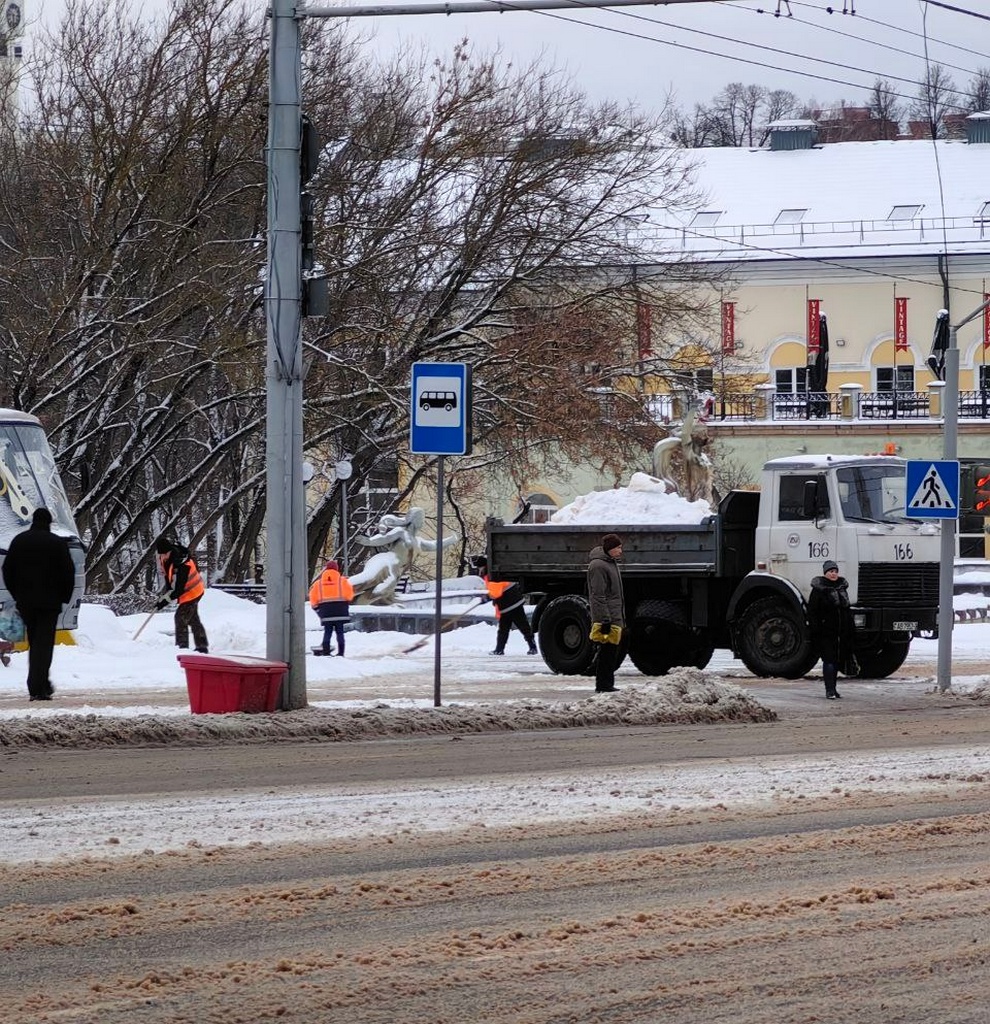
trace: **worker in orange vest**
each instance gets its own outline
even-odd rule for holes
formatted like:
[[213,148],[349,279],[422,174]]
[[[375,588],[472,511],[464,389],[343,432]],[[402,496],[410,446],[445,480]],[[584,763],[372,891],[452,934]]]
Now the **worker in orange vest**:
[[314,654],[329,656],[333,654],[331,647],[333,635],[336,632],[337,648],[337,655],[343,658],[345,650],[344,624],[349,621],[349,604],[354,596],[354,590],[348,579],[340,574],[337,560],[328,560],[319,578],[313,583],[309,593],[310,603],[319,616],[324,628],[324,633],[321,647],[312,649]]
[[534,655],[538,653],[533,632],[524,609],[525,594],[520,584],[509,581],[494,582],[489,580],[487,559],[480,555],[475,561],[475,570],[484,582],[490,598],[494,606],[498,625],[495,648],[490,654],[500,656],[505,654],[505,647],[511,628],[514,626],[522,633],[528,644],[528,654]]
[[208,653],[208,638],[198,613],[199,602],[205,592],[205,587],[195,562],[187,549],[161,536],[155,543],[160,571],[165,580],[165,587],[156,606],[160,611],[173,602],[177,602],[174,622],[176,645],[181,649],[189,649],[189,632],[191,628],[195,649],[199,653]]

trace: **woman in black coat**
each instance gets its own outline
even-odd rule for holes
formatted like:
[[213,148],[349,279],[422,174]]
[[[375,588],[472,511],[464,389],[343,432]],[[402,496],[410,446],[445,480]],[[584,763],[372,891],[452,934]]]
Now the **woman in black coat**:
[[839,667],[851,657],[853,644],[853,624],[848,593],[848,581],[839,575],[838,565],[833,561],[826,561],[823,566],[823,576],[813,578],[808,605],[808,619],[812,638],[821,655],[827,699],[841,699],[836,687]]

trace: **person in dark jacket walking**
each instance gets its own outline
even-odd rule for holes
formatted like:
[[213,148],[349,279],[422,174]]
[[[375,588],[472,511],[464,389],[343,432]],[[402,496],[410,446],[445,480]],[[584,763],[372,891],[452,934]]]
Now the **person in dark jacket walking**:
[[591,639],[598,647],[596,663],[596,692],[615,692],[614,675],[617,663],[619,647],[624,627],[624,597],[622,580],[617,562],[622,556],[622,540],[617,534],[609,533],[602,538],[602,545],[591,550],[587,574],[587,583],[592,622]]
[[208,653],[208,638],[198,613],[199,602],[205,592],[205,586],[195,562],[187,549],[162,537],[156,541],[156,549],[160,570],[165,580],[165,588],[156,606],[161,611],[173,602],[177,602],[174,620],[176,645],[181,649],[189,649],[189,633],[191,628],[195,649],[199,653]]
[[479,556],[475,561],[475,570],[485,584],[488,595],[495,608],[496,619],[498,623],[495,648],[490,654],[498,656],[504,655],[508,637],[513,626],[522,634],[527,643],[529,656],[538,654],[533,631],[525,611],[525,593],[519,583],[507,581],[494,582],[489,579],[487,559]]
[[310,588],[309,597],[311,606],[317,613],[324,628],[324,632],[321,647],[312,649],[314,654],[328,656],[332,655],[331,645],[335,634],[337,643],[337,655],[343,658],[345,651],[345,639],[344,626],[349,620],[349,603],[354,597],[354,590],[348,579],[341,574],[337,560],[328,560],[321,574]]
[[813,578],[808,605],[808,618],[811,635],[821,656],[826,694],[826,699],[842,699],[837,689],[837,677],[840,666],[848,662],[853,653],[853,640],[854,628],[848,594],[848,581],[839,575],[839,566],[830,560],[823,563],[823,575]]
[[30,700],[52,700],[53,688],[49,676],[52,661],[57,622],[63,606],[71,601],[75,579],[75,568],[66,540],[51,532],[52,516],[47,507],[34,510],[31,527],[13,537],[3,563],[3,578],[24,623],[29,647],[29,663],[27,684]]

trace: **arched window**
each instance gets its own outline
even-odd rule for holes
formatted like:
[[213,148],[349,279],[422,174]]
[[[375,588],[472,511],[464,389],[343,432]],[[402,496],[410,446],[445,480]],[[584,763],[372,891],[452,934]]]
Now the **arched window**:
[[549,521],[551,516],[558,510],[558,505],[551,496],[541,492],[535,492],[528,495],[524,500],[529,507],[524,517],[518,521],[528,523],[545,523]]

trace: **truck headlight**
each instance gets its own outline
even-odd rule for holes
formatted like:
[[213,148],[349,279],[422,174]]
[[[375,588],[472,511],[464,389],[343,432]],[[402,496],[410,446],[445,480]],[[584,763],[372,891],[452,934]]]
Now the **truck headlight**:
[[854,624],[856,628],[865,628],[867,623],[867,617],[865,613],[855,613],[853,617]]

